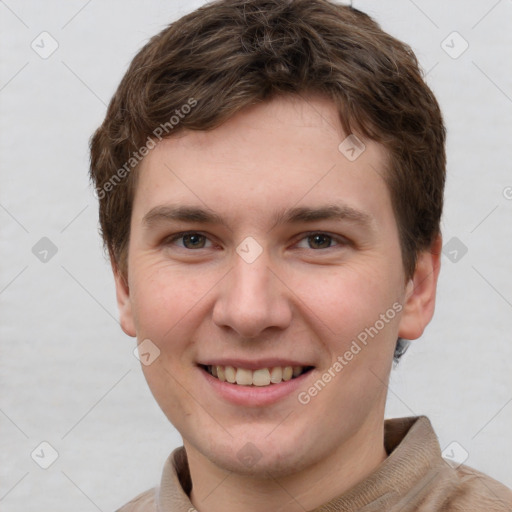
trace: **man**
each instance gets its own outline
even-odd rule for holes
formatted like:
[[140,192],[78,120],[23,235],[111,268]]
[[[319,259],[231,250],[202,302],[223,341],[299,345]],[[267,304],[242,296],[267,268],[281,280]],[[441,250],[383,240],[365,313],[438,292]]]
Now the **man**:
[[383,32],[374,21],[360,11],[323,0],[228,0],[211,3],[181,18],[149,41],[134,59],[109,105],[106,119],[91,139],[91,175],[99,199],[102,234],[112,262],[122,329],[138,339],[143,371],[154,397],[184,441],[167,459],[160,485],[136,497],[121,511],[377,511],[413,511],[512,510],[512,492],[503,485],[473,469],[444,462],[433,428],[426,416],[384,420],[387,384],[394,356],[398,360],[407,340],[418,339],[433,316],[442,242],[440,230],[445,174],[445,130],[438,104],[421,77],[416,58],[409,47]]

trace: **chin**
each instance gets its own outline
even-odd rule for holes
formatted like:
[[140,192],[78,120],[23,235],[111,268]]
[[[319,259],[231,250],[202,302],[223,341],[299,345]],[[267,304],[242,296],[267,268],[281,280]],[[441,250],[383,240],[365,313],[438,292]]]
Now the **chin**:
[[[287,476],[293,474],[314,463],[314,451],[303,442],[296,442],[291,436],[285,436],[281,438],[275,437],[271,443],[267,438],[269,432],[265,429],[265,434],[254,436],[249,435],[241,436],[234,436],[235,442],[231,439],[230,445],[220,445],[210,448],[203,454],[216,465],[224,470],[247,476],[268,479]],[[317,454],[319,460],[322,454]]]

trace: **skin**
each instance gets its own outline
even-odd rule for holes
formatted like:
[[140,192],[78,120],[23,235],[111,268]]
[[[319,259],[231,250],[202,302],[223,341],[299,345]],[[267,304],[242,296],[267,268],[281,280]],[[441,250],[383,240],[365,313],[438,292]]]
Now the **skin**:
[[[430,250],[420,253],[413,279],[405,280],[397,227],[388,190],[382,178],[387,154],[381,145],[365,139],[366,150],[352,163],[337,148],[347,135],[342,131],[334,105],[326,98],[282,96],[239,112],[220,127],[207,132],[183,132],[158,144],[142,162],[133,207],[126,280],[113,264],[121,324],[124,332],[140,341],[149,338],[161,351],[154,363],[142,367],[150,389],[166,416],[181,434],[187,453],[193,485],[191,500],[197,510],[214,512],[274,510],[284,512],[312,510],[347,490],[370,474],[387,456],[382,441],[387,386],[397,337],[417,339],[433,316],[442,238],[438,237]],[[219,397],[199,372],[197,361],[215,357],[295,357],[315,367],[299,390],[307,391],[350,347],[352,341],[397,302],[402,308],[307,405],[299,402],[296,392],[265,408],[235,405]],[[296,206],[320,207],[329,204],[345,204],[369,216],[368,226],[342,218],[275,225],[274,214]],[[208,208],[225,219],[225,225],[163,220],[147,226],[142,219],[154,207],[168,203]],[[250,264],[237,254],[236,247],[249,235],[261,245],[262,253]],[[250,441],[261,455],[257,463],[250,466],[236,455]],[[192,230],[203,238],[171,240],[173,234]],[[325,233],[320,239],[309,236],[313,231]]]

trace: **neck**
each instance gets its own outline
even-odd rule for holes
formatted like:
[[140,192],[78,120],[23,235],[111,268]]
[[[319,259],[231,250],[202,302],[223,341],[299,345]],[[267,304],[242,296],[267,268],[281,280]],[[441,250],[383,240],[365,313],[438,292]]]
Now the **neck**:
[[214,464],[197,451],[184,440],[193,487],[190,498],[195,508],[200,512],[238,512],[241,508],[245,512],[258,512],[262,510],[272,510],[278,512],[302,512],[315,509],[343,493],[364,479],[378,467],[387,457],[383,441],[383,418],[378,425],[372,424],[362,428],[352,437],[324,458],[300,472],[281,477],[275,477],[268,473],[260,476],[246,476],[224,470]]

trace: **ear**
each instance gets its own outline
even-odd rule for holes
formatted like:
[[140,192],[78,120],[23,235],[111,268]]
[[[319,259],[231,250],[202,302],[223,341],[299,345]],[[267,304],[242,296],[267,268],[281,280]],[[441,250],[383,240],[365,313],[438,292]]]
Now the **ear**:
[[403,311],[399,326],[399,337],[409,340],[413,340],[419,338],[423,333],[426,327],[433,317],[435,306],[436,291],[441,261],[442,239],[440,233],[434,241],[429,249],[421,252],[418,256],[415,271],[413,276],[407,284]]
[[127,282],[127,277],[124,276],[116,263],[112,259],[112,269],[114,276],[116,291],[116,296],[119,312],[121,329],[129,336],[136,337],[136,332],[133,317],[129,286]]

